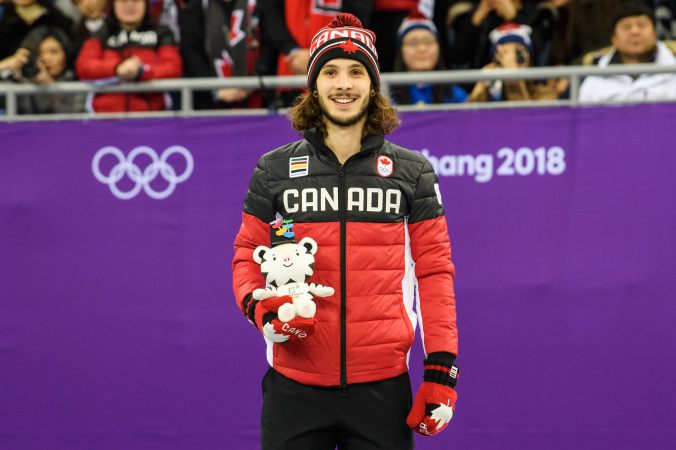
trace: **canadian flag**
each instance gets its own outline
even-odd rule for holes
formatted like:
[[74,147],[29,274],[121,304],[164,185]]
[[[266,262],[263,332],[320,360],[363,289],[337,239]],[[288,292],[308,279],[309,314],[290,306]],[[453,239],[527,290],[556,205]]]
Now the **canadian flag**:
[[394,167],[393,168],[393,163],[392,159],[386,156],[379,156],[377,159],[377,172],[380,176],[384,177],[388,177],[392,175]]

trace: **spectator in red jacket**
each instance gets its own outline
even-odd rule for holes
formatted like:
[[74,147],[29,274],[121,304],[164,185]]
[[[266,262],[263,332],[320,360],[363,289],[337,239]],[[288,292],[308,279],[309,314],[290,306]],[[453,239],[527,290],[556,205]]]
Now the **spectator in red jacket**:
[[[79,78],[83,80],[97,80],[103,83],[132,82],[166,78],[180,78],[182,71],[182,63],[180,54],[170,30],[165,27],[155,27],[151,20],[148,0],[111,0],[109,14],[103,27],[92,37],[86,40],[77,59],[76,68]],[[94,112],[150,111],[166,109],[170,106],[169,96],[159,93],[136,93],[125,93],[96,94],[90,107]]]

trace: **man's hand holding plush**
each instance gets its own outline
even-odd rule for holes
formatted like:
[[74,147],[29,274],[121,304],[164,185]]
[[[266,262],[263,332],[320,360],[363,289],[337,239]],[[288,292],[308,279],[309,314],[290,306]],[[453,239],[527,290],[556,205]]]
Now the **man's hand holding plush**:
[[457,394],[454,389],[458,375],[458,367],[454,365],[454,355],[442,352],[429,354],[424,363],[425,369],[423,378],[424,380],[414,400],[412,408],[407,418],[407,425],[415,431],[423,435],[435,435],[446,427],[453,416]]
[[285,296],[268,298],[264,300],[255,300],[251,297],[248,298],[249,301],[245,303],[247,308],[247,317],[267,338],[276,343],[283,343],[289,341],[299,341],[313,334],[316,323],[316,319],[307,319],[300,317],[296,317],[287,322],[281,322],[278,317],[277,312],[282,305],[287,304],[292,304],[293,301],[292,296]]

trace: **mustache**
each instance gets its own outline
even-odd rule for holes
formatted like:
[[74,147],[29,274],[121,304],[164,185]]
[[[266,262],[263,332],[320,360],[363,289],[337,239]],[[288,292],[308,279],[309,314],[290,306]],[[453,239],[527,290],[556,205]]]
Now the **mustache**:
[[346,93],[338,93],[329,95],[330,98],[355,98],[359,96],[358,94],[349,92],[344,92]]

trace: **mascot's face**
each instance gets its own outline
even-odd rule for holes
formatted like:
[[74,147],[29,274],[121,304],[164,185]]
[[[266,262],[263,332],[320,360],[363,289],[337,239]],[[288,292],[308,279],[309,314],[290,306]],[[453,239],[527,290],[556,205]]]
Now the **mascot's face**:
[[266,280],[266,284],[272,286],[279,287],[292,282],[304,283],[313,273],[314,263],[314,255],[317,250],[317,245],[315,241],[309,237],[305,237],[298,244],[292,243],[287,243],[270,248],[263,246],[257,247],[254,251],[254,259],[256,263],[261,264],[261,270]]

